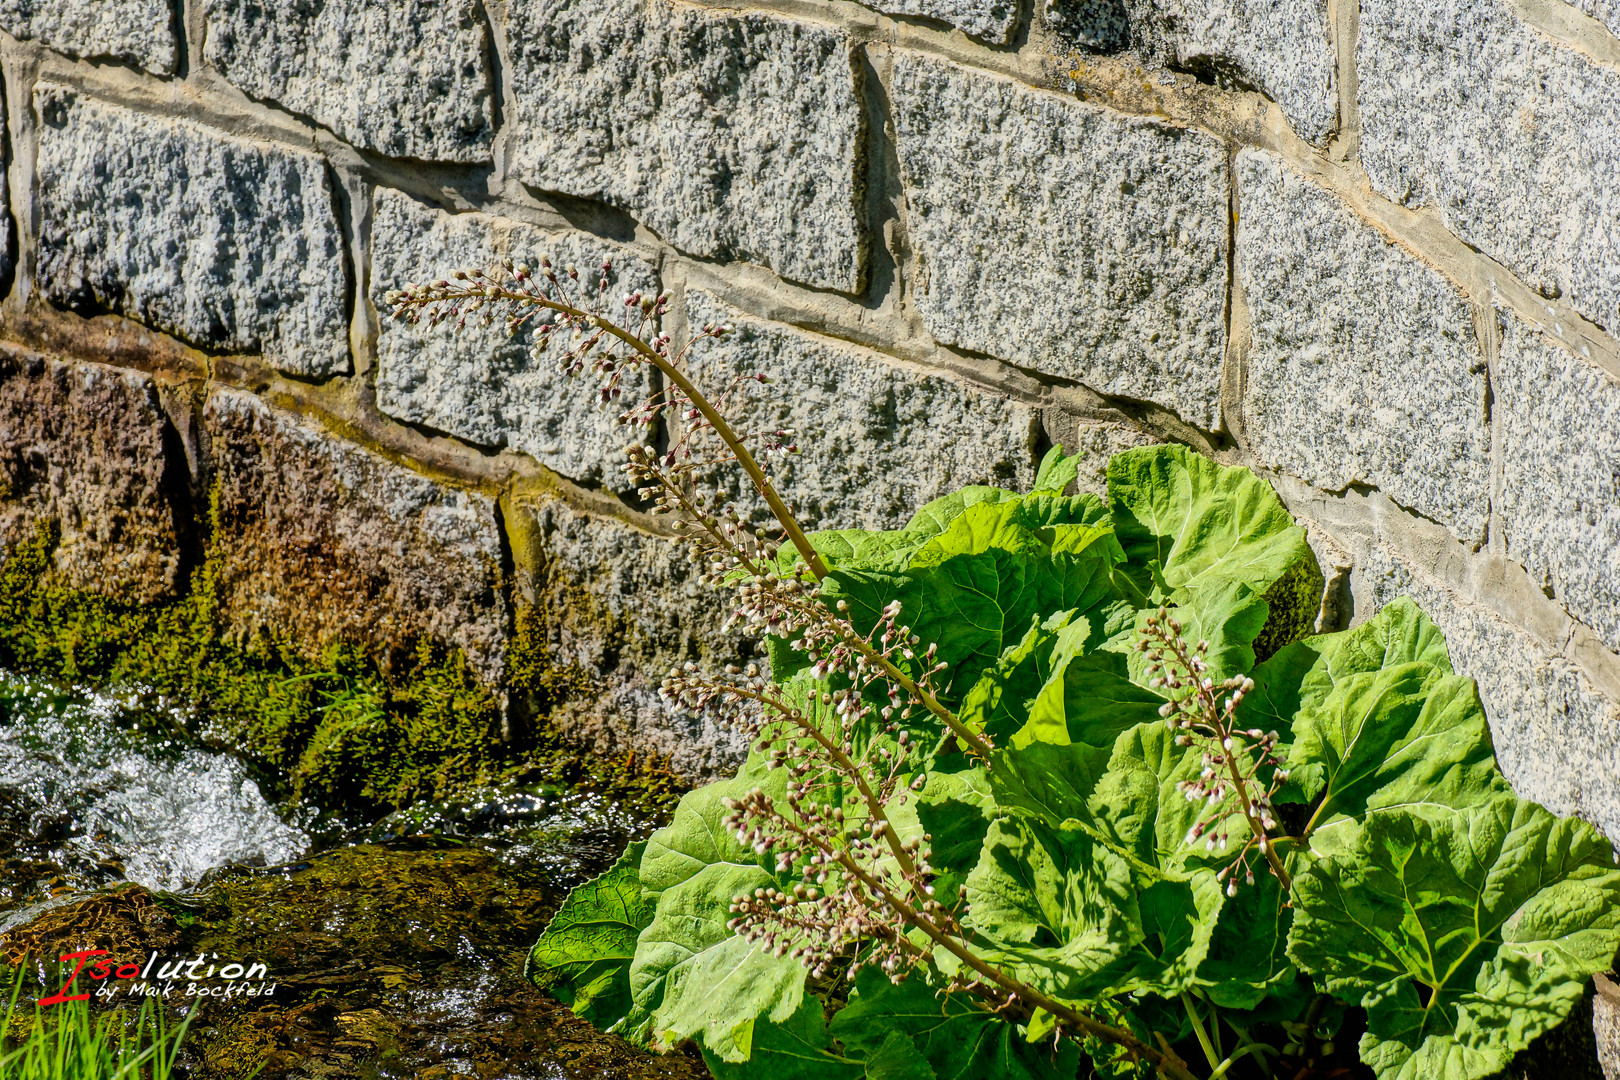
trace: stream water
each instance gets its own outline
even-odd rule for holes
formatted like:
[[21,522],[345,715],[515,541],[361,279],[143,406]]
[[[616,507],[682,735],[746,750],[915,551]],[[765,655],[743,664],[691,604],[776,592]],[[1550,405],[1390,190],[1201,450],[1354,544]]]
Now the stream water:
[[[628,841],[652,827],[599,798],[543,788],[489,789],[455,803],[424,805],[372,822],[345,821],[314,807],[272,806],[244,761],[195,744],[176,715],[145,697],[82,691],[0,673],[0,947],[12,961],[88,948],[106,949],[112,962],[145,964],[152,956],[265,966],[257,995],[183,1000],[185,980],[164,986],[168,1001],[198,1012],[186,1045],[187,1076],[195,1080],[259,1077],[497,1080],[706,1076],[700,1062],[682,1055],[652,1057],[596,1032],[521,977],[526,950],[570,887],[605,868]],[[130,991],[110,978],[104,988]]]

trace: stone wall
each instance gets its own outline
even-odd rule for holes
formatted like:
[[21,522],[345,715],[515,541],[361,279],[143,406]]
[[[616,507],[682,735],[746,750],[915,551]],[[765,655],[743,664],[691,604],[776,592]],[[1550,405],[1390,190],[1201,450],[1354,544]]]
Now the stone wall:
[[453,338],[386,323],[377,305],[388,288],[503,255],[616,265],[621,287],[671,290],[673,337],[718,317],[740,332],[696,359],[706,374],[764,369],[780,379],[770,412],[804,430],[808,454],[782,479],[815,526],[895,526],[921,501],[966,482],[1029,483],[1040,451],[1057,442],[1094,454],[1081,483],[1094,489],[1111,450],[1175,440],[1266,475],[1309,526],[1329,583],[1320,625],[1334,629],[1410,592],[1446,631],[1460,669],[1480,680],[1505,770],[1521,792],[1620,835],[1620,9],[1608,0],[765,0],[332,0],[312,6],[261,0],[0,0],[7,201],[0,245],[5,345],[0,352],[0,540],[58,521],[57,571],[75,585],[141,603],[173,592],[198,553],[183,523],[213,497],[234,621],[314,641],[430,635],[464,649],[481,675],[499,684],[515,610],[534,605],[554,656],[591,686],[555,708],[552,720],[600,749],[656,752],[693,777],[735,760],[735,739],[667,711],[654,689],[673,661],[748,647],[723,635],[714,602],[625,487],[618,434],[584,388],[495,331]]

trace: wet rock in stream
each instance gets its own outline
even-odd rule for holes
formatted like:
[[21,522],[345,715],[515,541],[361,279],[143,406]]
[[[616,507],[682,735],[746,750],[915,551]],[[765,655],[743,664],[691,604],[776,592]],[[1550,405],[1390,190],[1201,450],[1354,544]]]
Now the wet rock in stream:
[[[255,1073],[266,1080],[532,1080],[696,1078],[708,1075],[697,1057],[649,1055],[597,1030],[533,988],[521,975],[525,952],[572,884],[534,851],[483,842],[422,836],[338,848],[283,867],[220,870],[194,895],[155,894],[133,885],[54,908],[0,936],[0,947],[10,952],[67,947],[108,947],[111,961],[145,964],[150,956],[264,963],[273,991],[264,996],[204,1001],[184,1047],[189,1080],[239,1080]],[[170,984],[168,1003],[186,1005],[186,978]]]

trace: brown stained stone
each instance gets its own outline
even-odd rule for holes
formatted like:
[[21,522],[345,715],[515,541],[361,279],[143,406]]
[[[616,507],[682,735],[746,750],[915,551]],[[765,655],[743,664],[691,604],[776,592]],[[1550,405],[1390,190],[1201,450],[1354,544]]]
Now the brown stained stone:
[[551,664],[574,675],[580,690],[552,705],[547,723],[567,738],[603,756],[631,754],[665,760],[673,773],[694,780],[711,779],[733,770],[747,751],[744,738],[734,731],[670,705],[657,695],[662,678],[674,667],[691,659],[718,667],[747,648],[740,635],[723,633],[725,596],[699,584],[696,560],[676,541],[644,532],[618,520],[581,513],[556,498],[517,499],[505,507],[518,571],[516,581],[543,621]]
[[0,550],[33,538],[43,522],[55,522],[61,531],[53,566],[60,583],[131,603],[150,603],[174,592],[181,576],[183,507],[174,500],[186,498],[184,453],[160,402],[156,385],[149,376],[96,364],[58,362],[17,346],[0,344]]
[[338,641],[354,641],[384,653],[409,648],[424,635],[465,651],[473,669],[492,685],[502,679],[507,608],[501,587],[501,541],[493,499],[437,483],[247,394],[219,388],[206,401],[204,423],[219,503],[218,549],[221,608],[241,633],[267,632],[318,649]]

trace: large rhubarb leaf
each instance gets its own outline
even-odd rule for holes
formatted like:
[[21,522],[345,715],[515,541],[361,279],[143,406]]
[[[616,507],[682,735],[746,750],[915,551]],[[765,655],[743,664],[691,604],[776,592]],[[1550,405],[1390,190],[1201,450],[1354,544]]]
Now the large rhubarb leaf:
[[997,821],[987,833],[983,856],[966,884],[971,906],[967,924],[984,939],[983,954],[1001,968],[1055,998],[1080,1005],[1124,993],[1149,992],[1174,995],[1193,983],[1197,967],[1204,959],[1223,896],[1212,869],[1174,874],[1123,856],[1075,820],[1053,827],[1023,816]]
[[1280,650],[1251,673],[1256,685],[1243,704],[1242,715],[1248,725],[1286,731],[1302,708],[1318,707],[1338,682],[1354,674],[1373,672],[1405,663],[1424,662],[1446,674],[1453,673],[1442,634],[1409,598],[1399,597],[1361,625],[1347,631],[1305,638]]
[[644,894],[638,870],[646,843],[631,844],[615,865],[600,876],[572,890],[528,955],[526,973],[533,982],[597,1027],[608,1028],[631,1012],[629,971],[640,932],[653,921],[654,907]]
[[662,892],[652,922],[641,932],[629,975],[634,1010],[626,1025],[629,1033],[658,1046],[671,1048],[690,1038],[723,1060],[737,1062],[750,1057],[754,1025],[761,1017],[777,1024],[789,1020],[803,1000],[805,969],[796,960],[777,957],[763,946],[738,936],[728,927],[732,898],[778,882],[759,866],[716,863]]
[[1219,465],[1184,447],[1154,446],[1125,451],[1111,459],[1108,468],[1109,503],[1115,532],[1127,556],[1128,572],[1143,596],[1142,608],[1169,601],[1173,592],[1194,593],[1202,589],[1242,584],[1267,601],[1271,615],[1264,632],[1273,649],[1299,637],[1312,624],[1321,595],[1321,575],[1304,535],[1267,483],[1246,469]]
[[1293,746],[1289,755],[1290,783],[1314,805],[1303,835],[1317,854],[1344,848],[1368,813],[1392,808],[1432,806],[1462,808],[1509,791],[1495,763],[1487,721],[1473,682],[1421,661],[1348,675],[1337,682],[1319,706],[1303,708],[1293,722]]
[[1587,977],[1612,965],[1620,945],[1620,876],[1609,843],[1585,822],[1558,818],[1532,803],[1505,796],[1458,811],[1392,811],[1370,817],[1350,850],[1321,860],[1296,878],[1290,956],[1328,990],[1368,1009],[1368,1031],[1361,1043],[1362,1056],[1382,1080],[1477,1080],[1495,1073],[1537,1036],[1560,1022],[1581,998]]

